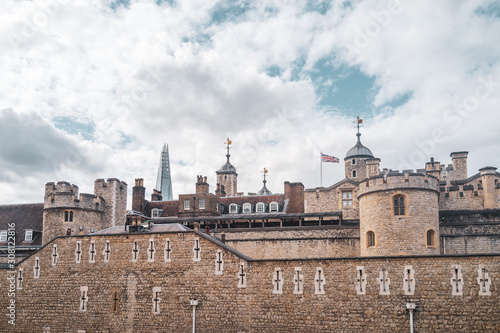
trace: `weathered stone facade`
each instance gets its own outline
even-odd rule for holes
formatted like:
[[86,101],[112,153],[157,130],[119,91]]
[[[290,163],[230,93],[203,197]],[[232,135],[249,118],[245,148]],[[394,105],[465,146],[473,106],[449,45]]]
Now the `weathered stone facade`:
[[[358,332],[400,332],[409,331],[409,314],[405,307],[408,302],[415,303],[414,322],[415,332],[498,332],[500,328],[499,292],[500,255],[452,256],[432,256],[277,260],[253,260],[199,233],[191,232],[151,233],[60,237],[18,265],[16,273],[22,270],[22,289],[15,289],[16,327],[11,326],[5,318],[0,322],[1,332],[42,332],[45,327],[52,332],[185,332],[192,330],[192,299],[197,299],[196,326],[198,332],[315,332],[319,331]],[[1,284],[0,305],[5,310],[9,301],[7,284]],[[167,239],[170,247],[170,261],[164,260]],[[10,271],[0,270],[0,278],[6,281]],[[93,261],[89,252],[93,243],[97,253]],[[148,253],[152,241],[155,250],[153,261]],[[216,274],[218,261],[223,261],[222,274]],[[454,281],[454,267],[460,268],[459,280]],[[133,262],[134,242],[138,247],[137,261]],[[109,261],[105,262],[106,242],[110,248]],[[77,262],[78,242],[82,250],[81,259]],[[54,265],[54,244],[57,244],[57,260]],[[386,272],[386,278],[379,282],[380,272]],[[381,283],[385,283],[386,293],[381,293]],[[458,285],[461,291],[458,296],[453,294]],[[201,259],[196,262],[196,248]]]
[[79,233],[86,234],[117,225],[125,225],[125,220],[127,193],[127,184],[111,177],[106,183],[102,178],[95,181],[94,194],[78,194],[78,187],[67,182],[49,183],[45,185],[44,207],[43,214],[43,244],[58,236],[77,234]]

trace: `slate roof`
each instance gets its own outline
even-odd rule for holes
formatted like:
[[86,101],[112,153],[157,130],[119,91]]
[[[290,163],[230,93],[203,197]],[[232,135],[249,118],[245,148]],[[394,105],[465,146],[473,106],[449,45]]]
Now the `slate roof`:
[[178,212],[178,207],[179,203],[178,199],[173,201],[148,201],[145,207],[145,214],[150,217],[151,215],[151,211],[153,208],[157,208],[162,209],[162,212],[161,217],[176,216],[177,216]]
[[[33,245],[42,245],[43,215],[43,211],[44,204],[24,204],[4,205],[0,205],[0,230],[9,230],[9,224],[14,223],[16,232],[16,246]],[[33,236],[33,242],[24,242],[25,234],[25,230],[30,230],[30,229],[34,231]],[[1,242],[0,246],[6,246],[7,243]]]

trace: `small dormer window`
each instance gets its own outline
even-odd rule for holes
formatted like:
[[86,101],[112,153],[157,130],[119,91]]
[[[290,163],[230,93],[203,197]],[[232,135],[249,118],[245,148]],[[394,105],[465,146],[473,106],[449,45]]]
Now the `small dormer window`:
[[352,165],[355,165],[356,163],[356,159],[352,159]]
[[238,208],[236,204],[230,204],[229,209],[229,213],[236,213],[238,212]]
[[25,233],[25,241],[30,242],[32,241],[33,237],[33,231],[31,230],[26,230]]
[[251,213],[252,209],[251,211],[251,204],[249,203],[244,203],[243,206],[243,213]]
[[7,240],[7,232],[6,230],[2,230],[1,232],[0,230],[0,242],[6,242]]
[[279,206],[277,202],[271,202],[270,205],[270,212],[278,212],[278,208]]
[[256,210],[256,212],[261,213],[263,213],[265,211],[265,207],[264,203],[257,203]]
[[157,208],[153,208],[155,209],[152,209],[151,213],[151,217],[160,217],[162,213],[162,210]]
[[352,177],[355,178],[356,178],[357,174],[356,175],[356,170],[353,170],[352,173]]

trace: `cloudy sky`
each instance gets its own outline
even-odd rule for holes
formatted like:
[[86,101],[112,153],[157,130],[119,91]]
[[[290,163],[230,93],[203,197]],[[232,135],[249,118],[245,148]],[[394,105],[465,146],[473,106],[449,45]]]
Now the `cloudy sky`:
[[206,175],[213,191],[216,170],[225,163],[224,142],[228,136],[233,142],[231,161],[239,173],[239,191],[256,192],[262,187],[261,169],[268,168],[268,189],[282,194],[284,181],[300,181],[308,188],[320,186],[320,152],[340,157],[341,164],[323,164],[323,186],[330,185],[343,178],[345,153],[356,143],[355,116],[363,118],[362,141],[380,159],[382,168],[401,169],[422,168],[431,156],[443,163],[450,163],[449,152],[469,150],[469,176],[485,165],[500,166],[500,4],[493,0],[461,1],[346,1],[286,0],[275,1],[151,0],[1,0],[0,9],[0,204],[42,202],[45,182],[64,180],[78,185],[81,192],[93,193],[93,179],[114,177],[128,182],[130,193],[135,178],[144,178],[148,196],[154,186],[163,142],[169,143],[174,195],[193,192],[197,174]]

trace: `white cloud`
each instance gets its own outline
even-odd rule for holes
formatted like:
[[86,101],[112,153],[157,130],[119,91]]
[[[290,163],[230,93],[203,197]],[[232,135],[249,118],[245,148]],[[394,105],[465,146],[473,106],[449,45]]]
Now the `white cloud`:
[[[333,105],[320,106],[311,70],[318,61],[327,58],[331,64],[355,67],[377,79],[371,109],[367,110],[362,140],[382,162],[382,166],[393,168],[420,168],[431,155],[447,164],[450,151],[471,150],[470,174],[485,164],[500,165],[500,158],[491,153],[499,150],[497,125],[499,120],[500,45],[497,40],[500,22],[499,17],[477,14],[477,8],[487,8],[492,1],[401,2],[401,7],[391,7],[392,1],[335,2],[324,14],[308,10],[309,1],[241,2],[236,9],[224,1],[184,1],[158,6],[154,0],[133,1],[112,11],[109,1],[53,1],[3,1],[0,5],[0,109],[12,108],[4,118],[6,128],[13,128],[26,145],[10,144],[10,148],[36,147],[33,156],[0,149],[0,162],[3,166],[1,203],[41,200],[42,183],[64,179],[78,184],[82,192],[91,192],[94,178],[117,177],[133,185],[133,178],[142,177],[149,191],[154,186],[160,151],[164,141],[169,142],[175,194],[193,192],[196,174],[204,174],[214,186],[215,172],[225,161],[224,140],[229,135],[234,143],[231,160],[239,172],[239,189],[246,192],[257,192],[262,186],[260,172],[264,166],[270,170],[268,188],[274,192],[282,192],[283,180],[301,181],[308,187],[319,186],[319,150],[340,157],[356,142],[352,122],[355,116]],[[63,116],[92,128],[92,141],[75,133],[75,128],[57,129],[53,124]],[[74,147],[85,159],[77,167],[60,158],[59,149]],[[344,177],[341,165],[324,165],[324,186]],[[412,93],[409,101],[393,110],[380,111],[382,106],[407,93]],[[33,193],[17,190],[27,181],[19,177],[21,170],[29,174]],[[227,21],[212,20],[214,10],[233,10]],[[473,102],[478,88],[484,94],[464,110],[456,107],[460,104]],[[272,78],[267,73],[268,68],[280,68],[280,75]],[[36,123],[34,129],[23,125],[23,121]],[[33,158],[42,151],[44,158]]]

